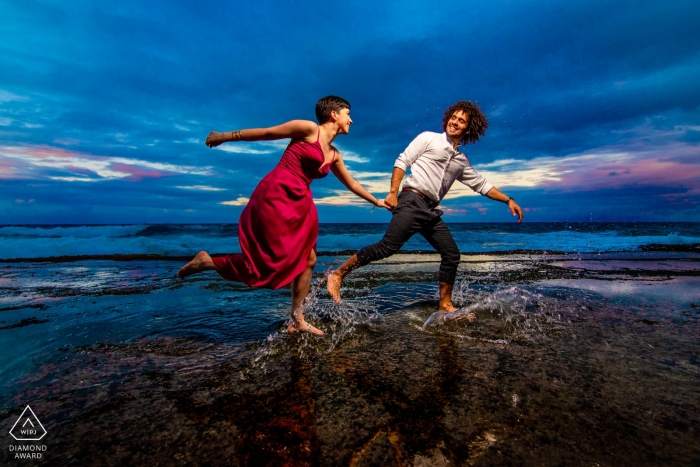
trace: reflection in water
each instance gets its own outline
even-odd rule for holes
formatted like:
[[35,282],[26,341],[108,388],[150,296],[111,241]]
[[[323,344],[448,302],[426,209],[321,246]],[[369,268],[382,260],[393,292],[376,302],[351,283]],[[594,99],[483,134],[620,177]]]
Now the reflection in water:
[[312,466],[317,457],[319,446],[316,425],[316,408],[310,364],[295,357],[290,360],[290,381],[270,391],[235,393],[212,398],[211,402],[205,403],[198,402],[189,391],[174,392],[170,396],[174,401],[175,408],[192,422],[199,425],[221,422],[243,427],[234,447],[235,460],[241,465],[273,465]]
[[453,437],[445,422],[448,399],[457,392],[459,384],[466,371],[459,359],[454,339],[440,337],[437,342],[438,346],[437,358],[431,372],[433,384],[425,387],[415,396],[409,394],[413,388],[405,388],[401,381],[393,378],[388,378],[373,365],[354,365],[336,358],[332,361],[334,371],[344,374],[349,384],[358,390],[362,397],[378,401],[386,412],[386,420],[361,440],[357,447],[349,453],[344,464],[355,466],[381,434],[385,436],[393,448],[393,456],[397,465],[404,465],[411,454],[432,452],[439,449],[444,449],[459,458],[465,459],[469,457],[468,440]]

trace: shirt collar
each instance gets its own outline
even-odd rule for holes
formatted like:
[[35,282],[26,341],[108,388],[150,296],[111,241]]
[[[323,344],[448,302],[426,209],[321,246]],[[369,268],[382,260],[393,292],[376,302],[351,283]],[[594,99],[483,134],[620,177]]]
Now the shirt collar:
[[450,147],[451,148],[452,148],[454,152],[459,153],[461,153],[460,148],[461,144],[458,144],[457,148],[455,148],[452,139],[445,133],[447,132],[443,132],[442,134],[445,140]]

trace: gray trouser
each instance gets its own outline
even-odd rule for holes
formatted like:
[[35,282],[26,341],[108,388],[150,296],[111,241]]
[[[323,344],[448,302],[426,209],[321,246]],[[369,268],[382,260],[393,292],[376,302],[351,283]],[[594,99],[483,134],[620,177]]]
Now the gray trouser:
[[393,217],[383,238],[377,243],[363,248],[357,252],[358,262],[362,265],[391,256],[399,250],[414,234],[419,233],[434,247],[441,256],[441,262],[439,270],[439,281],[454,284],[456,277],[457,269],[460,259],[460,251],[447,226],[441,218],[442,211],[430,207],[427,200],[412,192],[402,192],[397,205],[392,212]]

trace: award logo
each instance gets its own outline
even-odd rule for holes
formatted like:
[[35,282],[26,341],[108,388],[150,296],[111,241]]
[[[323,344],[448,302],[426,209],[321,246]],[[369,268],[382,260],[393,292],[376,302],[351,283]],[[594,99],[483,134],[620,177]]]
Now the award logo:
[[[28,404],[9,432],[17,441],[39,441],[48,433],[32,410]],[[18,445],[10,445],[9,450],[15,453],[15,459],[42,459],[43,455],[47,448],[45,445],[29,444],[22,444]]]

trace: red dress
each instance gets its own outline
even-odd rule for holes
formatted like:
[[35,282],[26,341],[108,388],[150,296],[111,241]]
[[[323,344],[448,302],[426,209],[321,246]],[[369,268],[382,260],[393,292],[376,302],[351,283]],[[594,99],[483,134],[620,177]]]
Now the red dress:
[[289,284],[307,268],[310,251],[315,250],[318,233],[318,218],[310,187],[311,180],[325,177],[330,169],[330,164],[323,165],[324,155],[318,137],[315,143],[292,141],[287,147],[278,165],[262,179],[253,192],[247,205],[242,211],[239,222],[239,241],[242,253],[212,258],[220,275],[225,279],[244,283],[250,286],[277,289]]

